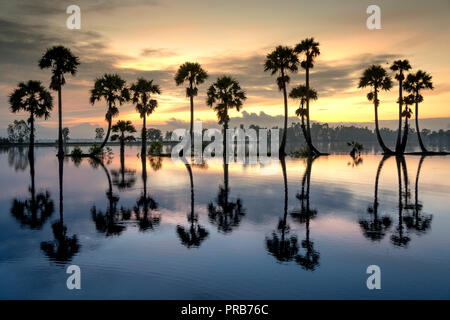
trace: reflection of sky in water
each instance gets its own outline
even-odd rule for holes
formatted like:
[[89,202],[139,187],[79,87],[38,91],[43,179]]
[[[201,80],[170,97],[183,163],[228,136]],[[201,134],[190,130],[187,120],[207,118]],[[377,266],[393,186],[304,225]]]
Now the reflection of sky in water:
[[[349,156],[332,156],[316,159],[311,166],[310,205],[318,214],[310,222],[309,237],[320,257],[315,271],[304,270],[296,261],[280,262],[267,252],[265,239],[275,232],[284,212],[284,188],[281,165],[277,162],[267,166],[233,164],[229,166],[229,203],[241,199],[245,214],[230,233],[221,233],[208,217],[208,203],[217,203],[217,196],[224,177],[223,166],[218,162],[208,164],[206,168],[193,166],[195,210],[199,220],[194,222],[209,232],[198,248],[189,249],[182,245],[176,231],[178,225],[190,228],[191,193],[188,169],[181,163],[175,164],[169,159],[162,159],[161,169],[155,171],[147,160],[147,193],[157,202],[161,223],[153,230],[141,231],[133,219],[121,223],[126,228],[121,234],[108,237],[97,231],[91,215],[92,206],[106,213],[109,204],[106,194],[109,188],[108,179],[102,167],[93,168],[85,158],[78,168],[70,160],[64,163],[64,224],[67,228],[67,237],[77,236],[80,249],[68,264],[78,264],[82,270],[82,290],[77,292],[66,290],[65,265],[49,261],[41,248],[41,242],[53,241],[52,224],[59,219],[58,162],[52,148],[37,148],[35,165],[36,192],[49,191],[55,206],[54,214],[44,222],[41,230],[22,225],[11,213],[12,199],[25,200],[29,196],[30,175],[28,162],[16,151],[1,151],[0,156],[0,274],[0,298],[7,298],[243,298],[291,299],[302,298],[448,298],[450,255],[448,231],[450,224],[448,213],[450,185],[449,159],[444,157],[427,157],[423,162],[419,183],[419,200],[423,207],[420,214],[432,214],[431,227],[422,233],[408,229],[404,218],[403,232],[410,240],[406,247],[394,246],[390,238],[398,231],[398,188],[396,158],[386,160],[380,174],[378,196],[378,217],[389,216],[391,224],[381,241],[372,241],[363,235],[359,220],[372,218],[367,209],[374,204],[374,183],[381,156],[366,155],[358,166],[353,166]],[[118,153],[107,167],[113,182],[113,194],[118,196],[117,209],[124,208],[132,210],[143,189],[141,161],[137,156],[139,147],[127,148],[125,179],[135,180],[119,189],[117,183],[121,183],[120,158]],[[302,179],[307,165],[305,161],[288,159],[286,163],[288,182],[288,213],[301,207],[296,194],[301,193]],[[411,216],[415,199],[415,180],[420,157],[407,156],[406,162],[409,184],[408,208],[402,211],[403,218]],[[380,265],[382,272],[382,290],[377,292],[367,290],[365,268],[372,264]],[[299,252],[305,253],[302,243],[306,236],[306,226],[295,221],[288,214],[289,236],[297,236]]]

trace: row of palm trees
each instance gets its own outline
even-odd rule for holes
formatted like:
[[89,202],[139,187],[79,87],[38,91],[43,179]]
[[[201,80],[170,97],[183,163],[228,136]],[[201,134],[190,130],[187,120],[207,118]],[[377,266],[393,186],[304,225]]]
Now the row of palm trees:
[[[375,127],[377,139],[382,149],[384,154],[404,154],[406,147],[409,129],[408,119],[411,119],[412,111],[409,106],[415,105],[415,117],[416,131],[421,150],[423,154],[430,154],[430,152],[426,149],[422,140],[419,127],[418,116],[419,103],[423,102],[422,90],[433,90],[432,76],[421,70],[408,74],[405,78],[405,72],[410,70],[411,66],[408,60],[398,60],[393,62],[390,69],[396,72],[395,78],[399,83],[399,95],[398,99],[399,109],[399,118],[398,131],[395,152],[386,146],[380,134],[378,120],[378,108],[380,104],[379,95],[381,91],[389,91],[393,86],[393,82],[391,77],[384,68],[379,65],[373,65],[365,70],[359,82],[358,88],[370,87],[371,91],[367,95],[368,101],[373,101],[375,114]],[[403,96],[403,89],[410,95]],[[403,118],[404,120],[403,137],[402,134],[402,128]]]
[[[285,155],[286,138],[288,114],[288,97],[299,101],[299,106],[295,113],[301,120],[301,125],[309,153],[316,156],[323,154],[314,145],[311,138],[310,117],[310,100],[317,100],[318,94],[310,85],[310,71],[314,66],[315,60],[320,54],[319,43],[312,38],[307,38],[292,48],[287,46],[279,46],[267,55],[263,70],[278,76],[276,80],[279,90],[283,92],[284,108],[284,128],[279,151],[280,157]],[[409,106],[415,104],[416,128],[422,153],[429,153],[425,147],[421,138],[418,121],[418,104],[423,101],[422,90],[433,89],[432,76],[420,70],[413,74],[404,75],[411,67],[408,60],[397,60],[391,65],[391,70],[396,72],[395,78],[399,83],[399,127],[395,152],[385,145],[380,134],[378,120],[379,94],[381,90],[389,91],[393,86],[392,79],[380,65],[374,65],[365,70],[359,82],[359,88],[372,87],[367,97],[375,106],[375,128],[378,141],[385,154],[404,154],[409,130],[408,120],[411,116],[412,112]],[[104,148],[110,138],[113,118],[119,114],[119,107],[128,101],[133,103],[143,122],[142,135],[142,150],[146,150],[147,133],[146,128],[146,118],[152,114],[159,105],[154,96],[162,94],[160,87],[151,80],[140,78],[128,87],[126,81],[117,74],[105,74],[95,80],[94,86],[90,91],[90,102],[92,106],[103,99],[107,105],[106,120],[108,124],[107,132],[100,149]],[[40,69],[51,69],[52,74],[49,88],[58,92],[58,157],[64,157],[62,126],[62,86],[66,84],[65,74],[76,75],[80,60],[69,49],[62,46],[55,46],[46,50],[39,62]],[[27,82],[21,82],[9,97],[12,112],[27,111],[30,115],[28,121],[31,127],[30,140],[30,153],[34,146],[34,122],[36,118],[48,118],[53,107],[53,98],[41,82],[31,80]],[[226,131],[230,119],[227,111],[234,108],[239,112],[246,98],[246,94],[237,80],[228,76],[221,76],[207,90],[207,105],[215,110],[220,123]],[[193,136],[194,108],[194,97],[198,95],[198,86],[208,78],[208,74],[199,63],[187,62],[180,66],[174,78],[177,87],[186,83],[186,95],[190,100],[190,136]],[[287,86],[290,81],[289,73],[298,73],[299,66],[305,70],[305,84],[296,85],[287,95]],[[124,132],[137,132],[131,123],[120,121],[116,126],[114,132],[122,132],[121,136],[113,136],[123,143],[129,138],[125,139]],[[403,90],[410,94],[403,98]],[[401,127],[404,119],[403,138]]]

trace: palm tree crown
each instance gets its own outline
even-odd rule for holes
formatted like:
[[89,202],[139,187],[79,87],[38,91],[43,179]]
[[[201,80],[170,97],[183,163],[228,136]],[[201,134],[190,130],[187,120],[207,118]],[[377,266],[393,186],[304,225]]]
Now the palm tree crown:
[[292,48],[285,46],[277,46],[276,49],[267,55],[264,67],[264,71],[271,71],[271,75],[278,74],[280,75],[277,79],[277,82],[279,90],[282,90],[285,85],[290,82],[290,77],[286,73],[287,71],[294,72],[298,72],[298,67],[299,61],[297,56]]
[[197,85],[204,83],[208,76],[208,73],[203,69],[199,63],[186,62],[180,66],[174,78],[177,86],[179,86],[185,83],[189,83],[189,87],[186,88],[186,96],[189,97],[197,96],[198,92]]
[[125,134],[128,133],[133,133],[137,132],[131,121],[126,121],[120,120],[113,126],[112,127],[112,132],[116,133],[120,133],[120,137],[119,135],[115,135],[111,136],[112,140],[120,139],[122,137],[128,140],[133,140],[134,138],[135,137],[131,136],[126,137]]
[[292,99],[300,100],[300,105],[298,109],[296,111],[296,115],[299,116],[305,113],[304,105],[309,95],[309,99],[316,100],[318,99],[318,96],[317,91],[311,88],[308,91],[308,88],[304,85],[297,85],[299,86],[293,88],[288,96]]
[[143,78],[139,78],[136,83],[132,84],[130,88],[131,94],[131,98],[132,102],[136,105],[136,110],[140,115],[141,119],[142,118],[147,115],[148,116],[153,112],[158,105],[156,100],[151,99],[152,94],[162,94],[159,86],[153,83],[153,80],[147,80]]
[[404,76],[404,71],[407,71],[411,69],[411,66],[408,60],[398,60],[394,61],[390,68],[393,71],[398,71],[395,76],[395,79],[399,81],[403,81],[405,77]]
[[304,40],[303,40],[298,44],[296,46],[294,50],[295,53],[299,54],[303,54],[305,59],[301,61],[301,67],[305,69],[313,68],[314,66],[313,61],[314,63],[314,58],[315,58],[320,55],[319,43],[314,40],[314,38],[308,38]]
[[226,76],[223,76],[218,78],[216,82],[210,86],[207,92],[207,105],[214,108],[215,111],[219,120],[219,124],[227,125],[229,120],[228,109],[236,108],[238,112],[243,105],[243,101],[246,100],[246,95],[244,90],[240,86],[238,81],[230,77]]
[[419,70],[414,74],[410,74],[408,75],[404,84],[404,89],[410,93],[419,93],[417,96],[421,96],[419,91],[426,89],[428,89],[433,90],[434,88],[432,81],[432,76],[425,72],[421,70]]
[[364,71],[363,75],[360,79],[358,87],[359,88],[371,87],[375,89],[367,95],[368,101],[374,101],[374,102],[378,108],[379,103],[379,99],[373,100],[376,98],[374,93],[381,89],[387,91],[391,89],[393,85],[391,77],[387,73],[385,69],[378,65],[373,65]]
[[64,74],[68,73],[72,75],[76,74],[78,65],[80,64],[79,58],[73,55],[70,49],[66,48],[62,46],[54,46],[48,49],[47,50],[42,57],[39,62],[39,67],[42,69],[51,68],[53,76],[52,76],[50,88],[54,90],[58,90],[62,86],[65,84]]
[[29,123],[32,117],[49,119],[50,113],[53,107],[53,99],[49,91],[45,89],[40,81],[29,80],[28,82],[22,82],[18,84],[18,86],[9,97],[9,100],[11,112],[16,113],[22,111],[30,113],[30,118],[28,121]]

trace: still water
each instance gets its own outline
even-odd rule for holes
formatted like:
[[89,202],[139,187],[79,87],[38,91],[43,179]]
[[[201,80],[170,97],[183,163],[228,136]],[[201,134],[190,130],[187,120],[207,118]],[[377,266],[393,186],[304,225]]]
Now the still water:
[[[217,161],[190,167],[167,158],[151,158],[141,161],[138,147],[129,147],[122,162],[117,148],[114,158],[104,165],[84,158],[80,164],[68,159],[59,165],[54,148],[37,148],[34,163],[29,163],[26,149],[3,149],[0,153],[0,298],[50,299],[320,299],[450,298],[450,159],[446,157],[429,157],[407,156],[403,159],[376,155],[364,155],[356,161],[346,155],[324,156],[313,160],[289,159],[265,165],[230,164],[227,168]],[[71,263],[81,267],[81,290],[68,290],[66,269]],[[370,264],[381,267],[381,290],[368,290],[366,269]],[[63,174],[62,188],[59,187],[59,167]]]

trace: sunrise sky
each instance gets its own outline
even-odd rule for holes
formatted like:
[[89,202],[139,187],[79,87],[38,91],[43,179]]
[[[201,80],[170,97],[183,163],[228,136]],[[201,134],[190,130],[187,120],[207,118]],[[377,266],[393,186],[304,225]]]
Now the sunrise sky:
[[[450,61],[447,56],[450,48],[449,0],[418,0],[374,1],[355,0],[287,1],[250,0],[208,1],[175,0],[91,1],[46,1],[3,1],[0,6],[0,129],[4,130],[17,116],[8,111],[7,96],[19,81],[34,79],[49,83],[50,72],[38,70],[37,62],[47,47],[61,44],[70,48],[82,60],[76,77],[67,76],[67,84],[63,90],[64,126],[73,126],[85,123],[104,126],[105,103],[101,101],[94,106],[89,104],[89,91],[95,78],[106,72],[120,73],[130,84],[139,76],[156,80],[163,92],[159,99],[159,107],[149,120],[149,126],[155,125],[163,129],[189,120],[189,102],[182,87],[176,87],[173,78],[176,68],[185,61],[200,62],[210,74],[208,81],[199,87],[199,95],[195,101],[195,118],[207,121],[215,121],[215,113],[205,105],[205,92],[212,81],[222,74],[231,75],[239,80],[248,97],[243,109],[249,113],[265,112],[265,116],[274,117],[282,114],[282,95],[277,89],[274,77],[263,71],[264,58],[277,44],[294,45],[303,39],[312,36],[320,42],[321,54],[311,75],[311,85],[318,90],[319,100],[312,104],[311,119],[322,122],[373,122],[373,108],[366,98],[367,90],[357,90],[357,81],[363,69],[375,63],[388,68],[392,61],[399,58],[409,59],[414,70],[422,69],[432,74],[436,90],[425,93],[425,101],[421,106],[421,118],[450,118],[448,103],[450,96]],[[392,92],[381,94],[380,118],[385,120],[396,119],[397,111],[395,104],[398,87],[394,86]],[[366,9],[371,3],[381,6],[382,30],[369,31],[366,27]],[[66,29],[66,7],[75,3],[81,7],[81,30]],[[141,122],[132,105],[128,104],[121,107],[118,119],[131,120],[138,126]],[[291,80],[291,86],[304,83],[304,73],[302,69]],[[39,121],[40,126],[57,127],[56,111],[49,121]],[[294,115],[297,104],[290,100],[290,116]],[[232,113],[236,118],[242,115]]]

